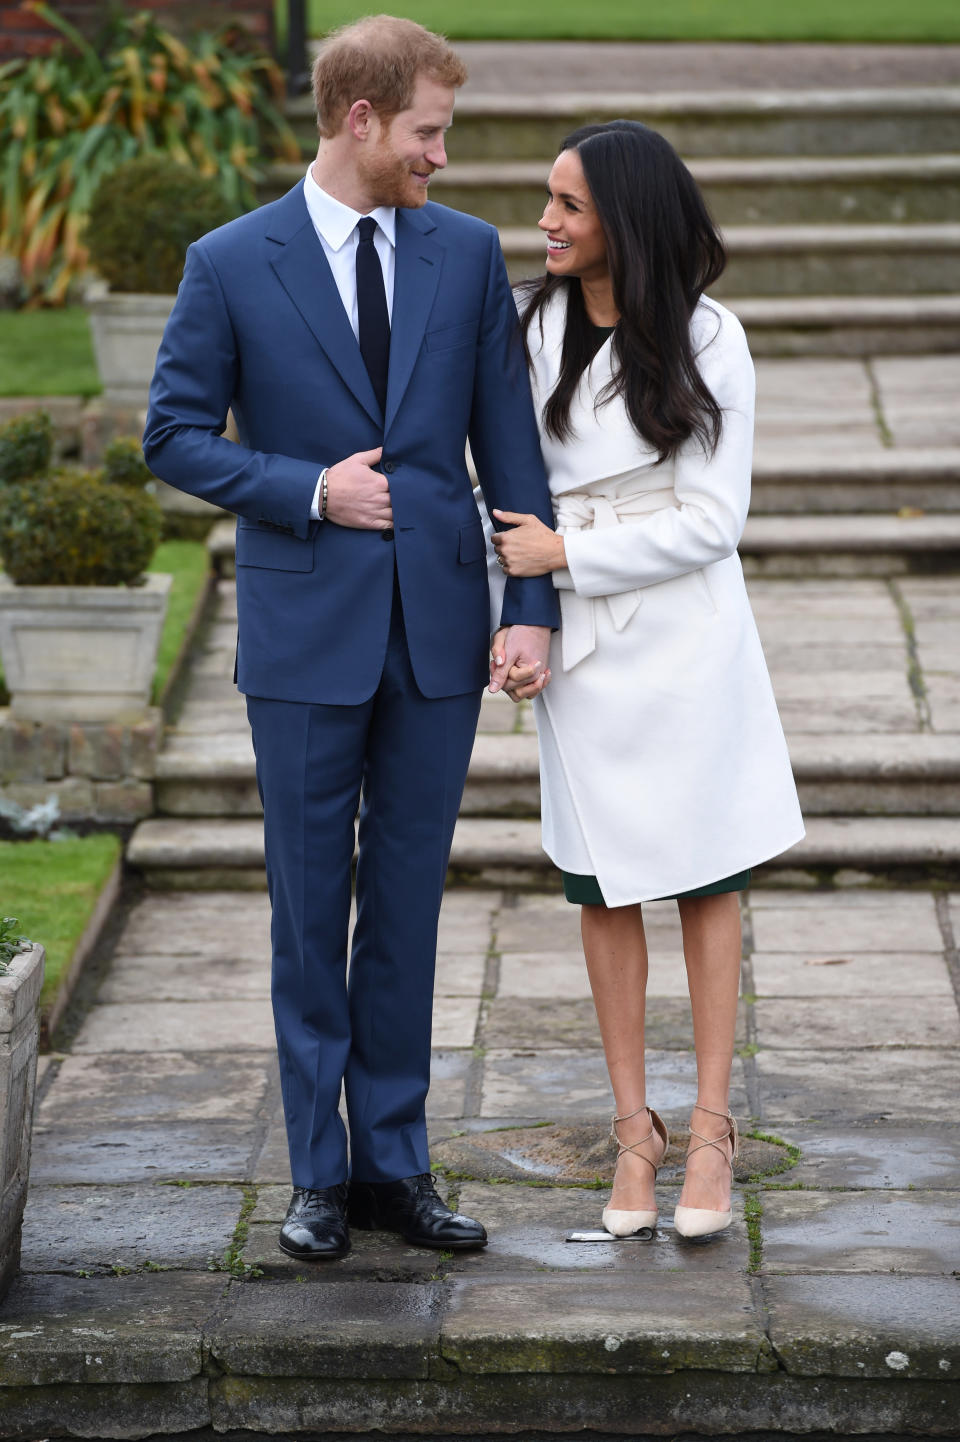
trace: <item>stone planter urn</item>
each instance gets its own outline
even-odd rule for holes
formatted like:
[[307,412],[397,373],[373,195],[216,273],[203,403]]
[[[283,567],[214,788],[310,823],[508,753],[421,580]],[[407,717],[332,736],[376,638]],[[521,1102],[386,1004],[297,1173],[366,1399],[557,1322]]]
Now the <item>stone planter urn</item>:
[[172,581],[169,574],[148,573],[140,586],[16,585],[0,574],[0,651],[14,716],[27,720],[114,721],[131,723],[144,715],[149,705],[156,659]]
[[175,299],[174,294],[123,293],[110,290],[103,284],[90,287],[85,299],[96,361],[104,391],[103,402],[112,409],[141,411],[146,407],[149,389],[163,332]]
[[5,1294],[19,1266],[22,1221],[28,1182],[39,1034],[38,1007],[43,980],[45,952],[41,945],[14,956],[0,977],[0,1299]]

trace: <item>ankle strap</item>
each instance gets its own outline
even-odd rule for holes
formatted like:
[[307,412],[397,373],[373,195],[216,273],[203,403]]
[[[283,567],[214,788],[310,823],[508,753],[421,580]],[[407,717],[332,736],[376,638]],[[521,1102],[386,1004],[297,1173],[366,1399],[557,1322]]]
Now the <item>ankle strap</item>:
[[631,1119],[649,1108],[645,1104],[628,1114],[618,1115],[615,1114],[612,1119],[612,1125]]
[[721,1136],[714,1138],[710,1138],[699,1132],[691,1124],[690,1131],[691,1136],[695,1136],[699,1139],[699,1143],[688,1151],[688,1157],[695,1152],[708,1146],[721,1150],[721,1145],[729,1139],[732,1144],[732,1151],[728,1162],[733,1172],[733,1163],[739,1155],[739,1131],[737,1121],[730,1111],[718,1112],[697,1102],[694,1109],[698,1109],[727,1121],[727,1127]]

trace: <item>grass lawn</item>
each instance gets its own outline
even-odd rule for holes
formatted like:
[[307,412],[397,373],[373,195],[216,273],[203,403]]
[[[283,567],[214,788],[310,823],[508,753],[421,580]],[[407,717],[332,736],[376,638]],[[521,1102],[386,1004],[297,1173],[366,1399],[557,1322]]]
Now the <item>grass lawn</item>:
[[0,396],[97,395],[101,387],[94,359],[86,310],[78,307],[14,311],[0,311]]
[[[960,4],[955,0],[848,0],[798,0],[793,4],[777,4],[772,0],[674,0],[666,5],[657,0],[552,0],[483,0],[419,0],[389,6],[391,13],[410,17],[455,39],[566,39],[696,40],[914,42],[960,41]],[[350,0],[308,0],[309,33],[317,36],[366,12]],[[286,0],[277,0],[277,19],[283,33],[286,27]]]
[[16,842],[0,840],[0,906],[4,915],[18,918],[18,931],[46,948],[46,971],[40,1006],[49,1007],[102,889],[123,849],[120,838],[110,833],[54,842],[39,840]]
[[155,700],[159,697],[184,640],[184,636],[210,569],[209,559],[205,542],[191,540],[171,540],[161,544],[149,568],[152,572],[168,572],[174,576],[158,656],[153,686],[153,695]]

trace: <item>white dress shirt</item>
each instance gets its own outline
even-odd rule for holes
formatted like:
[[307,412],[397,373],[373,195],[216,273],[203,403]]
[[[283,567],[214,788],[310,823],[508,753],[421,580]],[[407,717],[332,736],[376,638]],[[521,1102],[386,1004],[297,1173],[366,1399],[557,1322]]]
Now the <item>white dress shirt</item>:
[[[312,166],[307,171],[304,183],[304,195],[310,217],[321,244],[354,334],[359,338],[359,329],[356,281],[356,254],[359,236],[357,226],[362,214],[345,205],[318,186],[312,175]],[[395,262],[395,208],[380,206],[368,213],[377,224],[373,242],[381,263],[388,313],[392,321]],[[320,483],[319,479],[310,513],[312,519],[319,519]],[[334,457],[331,464],[343,458]]]

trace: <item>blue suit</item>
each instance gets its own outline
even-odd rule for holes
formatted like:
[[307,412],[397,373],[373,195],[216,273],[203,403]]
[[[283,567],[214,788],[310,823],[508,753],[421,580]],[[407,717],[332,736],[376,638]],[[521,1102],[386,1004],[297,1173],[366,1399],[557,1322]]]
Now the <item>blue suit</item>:
[[[192,246],[153,377],[143,451],[152,470],[165,480],[237,514],[238,684],[247,697],[265,818],[267,873],[273,911],[273,997],[294,1185],[331,1186],[348,1175],[346,1136],[337,1111],[342,1081],[346,1089],[352,1173],[358,1180],[389,1181],[429,1169],[423,1106],[429,1082],[430,1023],[437,920],[449,850],[488,668],[489,606],[484,540],[463,453],[468,435],[487,506],[533,513],[552,526],[552,512],[512,298],[496,234],[486,223],[434,204],[397,212],[394,292],[386,414],[382,414],[299,185],[280,200],[215,231]],[[358,530],[308,519],[320,468],[382,444],[394,518],[392,532]],[[557,625],[556,596],[550,577],[507,581],[502,624]],[[356,925],[348,989],[345,974],[354,819],[362,795]],[[237,420],[239,446],[221,437],[229,407]]]

